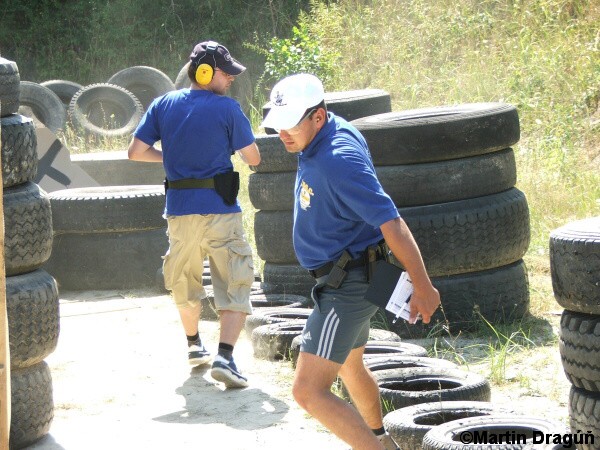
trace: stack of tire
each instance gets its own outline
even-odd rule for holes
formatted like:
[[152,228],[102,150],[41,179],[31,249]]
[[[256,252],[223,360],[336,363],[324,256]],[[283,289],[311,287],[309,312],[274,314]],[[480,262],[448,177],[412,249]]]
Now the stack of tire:
[[83,87],[72,95],[68,108],[68,118],[76,129],[88,136],[93,136],[101,138],[125,136],[131,135],[139,123],[144,112],[155,98],[174,89],[174,84],[168,76],[156,68],[145,66],[133,66],[119,71],[113,75],[104,83],[97,83]]
[[600,441],[600,216],[586,219],[571,222],[551,232],[549,243],[551,276],[554,295],[556,300],[564,309],[561,316],[559,350],[564,371],[571,385],[568,405],[571,431],[591,432],[594,436],[596,444],[582,444],[581,449],[597,449]]
[[33,120],[18,114],[20,78],[16,62],[0,58],[0,105],[1,149],[5,235],[4,252],[6,279],[6,293],[11,371],[11,409],[10,448],[22,448],[35,442],[48,433],[54,415],[53,392],[50,370],[44,359],[56,349],[59,333],[59,302],[56,282],[48,273],[40,268],[50,256],[52,245],[52,217],[48,195],[33,181],[37,172],[37,140]]
[[[265,263],[263,273],[263,281],[268,292],[309,296],[314,281],[298,263],[292,244],[293,195],[295,175],[297,167],[297,156],[287,152],[278,136],[273,134],[258,135],[256,141],[261,153],[261,164],[252,168],[255,173],[250,175],[248,188],[250,201],[258,211],[255,215],[254,228],[256,246],[258,255]],[[391,102],[389,94],[382,90],[366,89],[354,91],[331,92],[325,94],[329,110],[348,120],[352,120],[371,115],[391,111]],[[271,105],[267,103],[263,108],[263,115],[267,114]],[[264,130],[270,133],[274,130]]]
[[[528,206],[524,193],[516,189],[516,165],[512,145],[518,142],[520,133],[518,114],[513,106],[500,103],[482,103],[401,111],[365,117],[352,122],[364,135],[369,145],[378,177],[410,228],[420,248],[428,271],[441,295],[443,308],[438,310],[429,325],[408,326],[401,320],[392,328],[402,337],[422,337],[435,330],[450,332],[467,331],[482,323],[481,316],[493,325],[522,317],[528,311],[529,299],[527,270],[522,259],[529,245],[530,231]],[[292,206],[295,156],[285,154],[279,142],[265,138],[261,142],[264,161],[250,177],[249,190],[251,201],[260,210],[255,217],[255,234],[258,254],[265,261],[264,282],[279,290],[307,295],[314,281],[296,262],[292,245]]]
[[524,193],[515,188],[517,174],[513,146],[520,139],[520,128],[517,110],[514,106],[501,103],[475,103],[394,112],[359,119],[352,122],[367,140],[378,176],[385,190],[391,197],[415,238],[434,286],[440,291],[442,306],[434,315],[429,325],[418,324],[413,327],[400,319],[393,328],[401,337],[422,337],[434,332],[455,333],[474,329],[486,321],[493,325],[522,318],[529,310],[528,276],[523,259],[530,241],[530,229],[528,205]]
[[133,289],[155,287],[156,275],[168,246],[166,221],[161,217],[165,202],[164,189],[161,185],[134,185],[130,186],[106,186],[58,190],[49,194],[52,211],[54,230],[54,238],[52,254],[45,266],[46,270],[56,278],[61,289],[76,290],[117,289]]
[[167,75],[157,69],[146,66],[134,66],[119,71],[103,83],[97,83],[85,86],[66,80],[50,80],[40,83],[21,81],[21,111],[30,113],[54,133],[64,128],[68,119],[73,127],[83,135],[104,138],[129,136],[135,130],[145,110],[154,98],[174,89],[174,84]]

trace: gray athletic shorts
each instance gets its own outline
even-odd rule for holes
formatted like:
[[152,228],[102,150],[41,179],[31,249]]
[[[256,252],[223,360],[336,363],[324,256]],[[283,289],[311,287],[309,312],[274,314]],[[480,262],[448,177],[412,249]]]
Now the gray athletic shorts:
[[351,350],[365,345],[368,339],[371,318],[379,308],[363,298],[368,286],[364,268],[357,268],[349,271],[347,276],[340,288],[334,289],[321,283],[313,287],[311,295],[315,304],[314,309],[308,319],[302,334],[302,340],[300,351],[310,353],[341,364],[344,363]]

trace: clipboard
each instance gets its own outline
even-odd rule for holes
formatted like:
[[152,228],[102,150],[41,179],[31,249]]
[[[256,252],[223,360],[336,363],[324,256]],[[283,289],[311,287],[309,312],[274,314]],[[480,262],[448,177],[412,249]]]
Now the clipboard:
[[408,320],[410,313],[409,301],[413,290],[412,283],[406,271],[386,261],[380,260],[375,263],[375,268],[368,288],[365,294],[365,299],[370,302],[395,315],[393,322],[394,324],[399,317]]

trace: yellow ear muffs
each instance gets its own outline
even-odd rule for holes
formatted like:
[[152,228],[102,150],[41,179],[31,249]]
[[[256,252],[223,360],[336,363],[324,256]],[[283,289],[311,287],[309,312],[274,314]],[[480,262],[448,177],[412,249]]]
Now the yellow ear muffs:
[[201,85],[208,85],[211,81],[214,75],[214,71],[213,67],[208,64],[204,63],[200,64],[196,70],[195,77],[197,83]]

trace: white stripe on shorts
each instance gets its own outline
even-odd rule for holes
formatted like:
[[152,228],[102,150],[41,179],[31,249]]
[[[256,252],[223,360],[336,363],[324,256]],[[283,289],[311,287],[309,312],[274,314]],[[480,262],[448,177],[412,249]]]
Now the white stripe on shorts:
[[334,309],[332,309],[325,319],[318,346],[317,355],[318,356],[328,359],[331,354],[333,343],[336,331],[339,324],[340,320],[336,313]]

